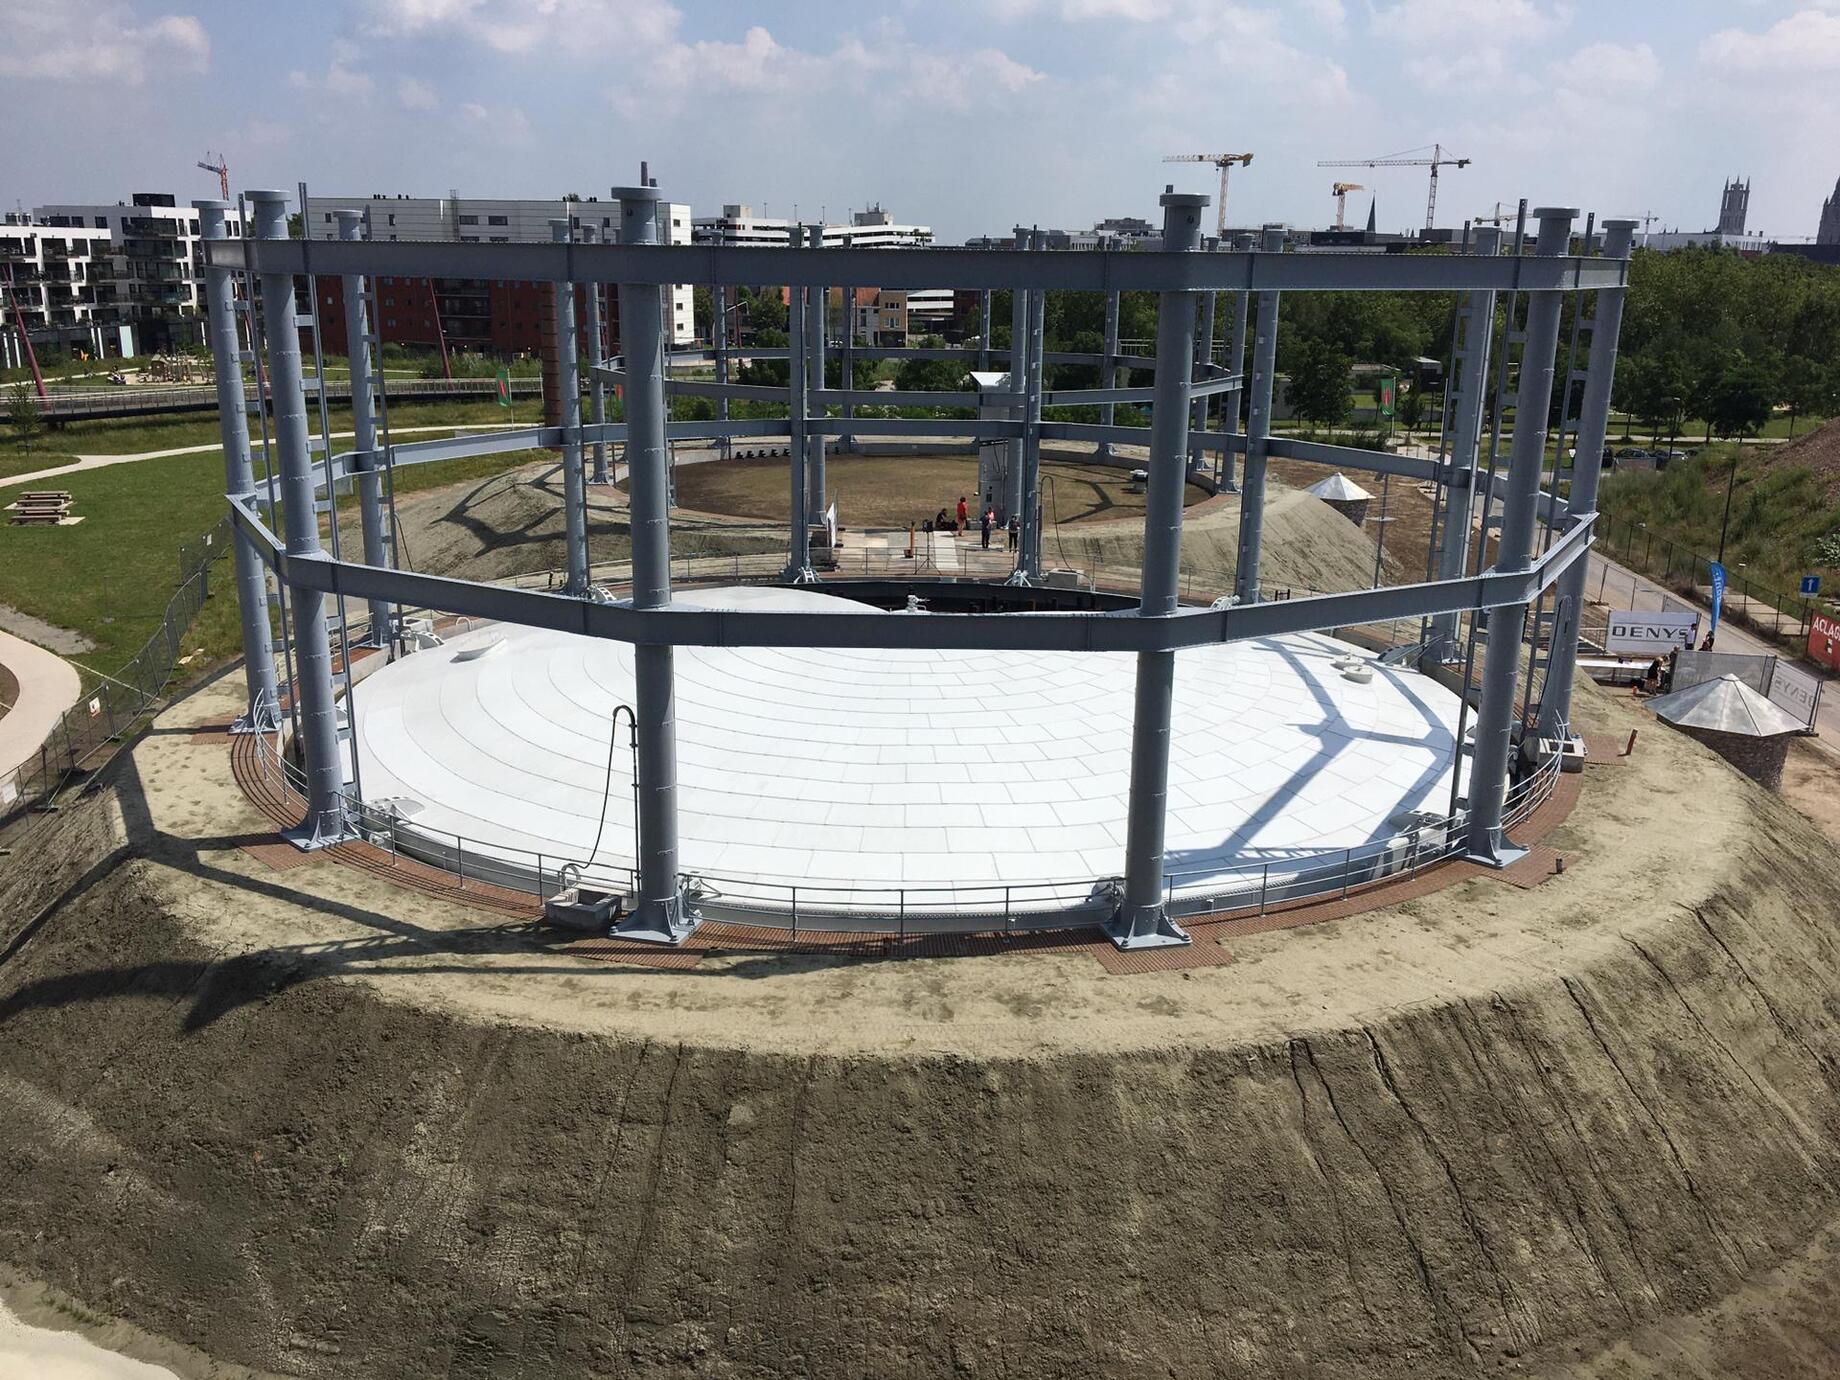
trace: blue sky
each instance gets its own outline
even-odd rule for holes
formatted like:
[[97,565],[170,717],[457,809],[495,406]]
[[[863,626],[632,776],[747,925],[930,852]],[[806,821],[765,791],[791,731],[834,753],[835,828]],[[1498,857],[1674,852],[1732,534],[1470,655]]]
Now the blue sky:
[[1211,169],[1162,166],[1163,153],[1253,150],[1255,163],[1234,175],[1229,220],[1325,224],[1336,176],[1374,187],[1383,229],[1422,221],[1425,185],[1422,169],[1329,171],[1316,160],[1378,156],[1439,141],[1474,164],[1441,180],[1439,222],[1451,224],[1522,196],[1698,230],[1712,223],[1724,175],[1752,177],[1751,225],[1784,237],[1809,235],[1840,171],[1840,0],[835,0],[753,4],[702,0],[0,0],[0,81],[9,127],[0,145],[0,206],[121,197],[136,189],[214,196],[212,178],[192,165],[210,149],[228,155],[235,189],[307,182],[316,193],[604,194],[648,157],[665,193],[707,212],[730,200],[809,218],[876,200],[952,240],[1024,223],[1081,228],[1106,215],[1152,215],[1163,183],[1212,192]]

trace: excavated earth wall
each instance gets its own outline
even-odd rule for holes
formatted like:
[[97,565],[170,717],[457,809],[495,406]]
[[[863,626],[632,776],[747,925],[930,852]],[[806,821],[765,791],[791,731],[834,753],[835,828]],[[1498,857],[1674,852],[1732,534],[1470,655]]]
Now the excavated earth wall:
[[[100,1309],[227,1361],[303,1376],[1309,1376],[1314,1377],[1828,1375],[1840,1340],[1828,1252],[1840,1213],[1840,856],[1810,828],[1695,745],[1649,730],[1632,767],[1593,769],[1580,807],[1555,840],[1576,865],[1529,893],[1486,878],[1374,915],[1233,941],[1232,965],[1111,978],[1086,959],[1034,956],[883,963],[748,954],[673,973],[567,959],[501,918],[444,908],[325,862],[272,872],[238,851],[259,829],[223,788],[222,749],[187,744],[184,730],[227,707],[220,689],[171,714],[96,796],[39,832],[31,865],[0,873],[0,1258]],[[1625,710],[1591,702],[1594,727],[1622,727]]]

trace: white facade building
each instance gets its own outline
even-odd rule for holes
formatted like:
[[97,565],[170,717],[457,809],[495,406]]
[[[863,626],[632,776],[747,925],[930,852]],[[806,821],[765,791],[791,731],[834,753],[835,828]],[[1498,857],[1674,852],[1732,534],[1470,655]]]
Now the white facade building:
[[201,341],[206,304],[203,275],[202,236],[196,207],[178,204],[170,194],[136,193],[128,204],[53,204],[34,208],[33,219],[49,228],[111,232],[109,281],[112,285],[117,320],[132,326],[142,350],[166,350]]
[[9,289],[0,304],[0,367],[19,368],[26,363],[26,353],[18,335],[21,320],[37,348],[41,342],[87,349],[95,358],[134,353],[133,328],[120,324],[115,295],[112,231],[105,229],[43,226],[15,216],[0,224],[0,284]]
[[[435,198],[376,195],[357,197],[309,197],[306,216],[312,238],[338,238],[337,210],[352,209],[368,212],[371,238],[378,241],[418,241],[441,240],[484,243],[549,243],[552,238],[550,221],[568,215],[575,230],[591,229],[598,241],[612,242],[618,237],[618,201],[464,198],[456,194]],[[689,345],[695,338],[693,291],[689,285],[677,285],[671,292],[672,341],[677,345]],[[660,241],[686,245],[692,242],[691,208],[685,203],[659,203]]]
[[[693,223],[695,242],[730,246],[783,247],[788,244],[792,228],[798,221],[757,216],[747,204],[725,204],[721,216],[697,218]],[[891,213],[877,205],[853,214],[849,224],[824,224],[822,236],[823,247],[895,248],[925,246],[934,242],[931,226],[895,224]]]

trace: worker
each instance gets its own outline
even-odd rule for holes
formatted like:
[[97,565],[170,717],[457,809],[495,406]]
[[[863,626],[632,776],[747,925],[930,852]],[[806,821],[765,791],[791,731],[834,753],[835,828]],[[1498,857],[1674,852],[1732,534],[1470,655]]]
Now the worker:
[[965,496],[961,495],[957,503],[956,510],[957,531],[962,534],[968,529],[968,504]]

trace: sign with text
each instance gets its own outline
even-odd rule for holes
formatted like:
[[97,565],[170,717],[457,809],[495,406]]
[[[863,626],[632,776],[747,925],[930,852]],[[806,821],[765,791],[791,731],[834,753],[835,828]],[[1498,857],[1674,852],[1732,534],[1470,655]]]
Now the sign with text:
[[1661,655],[1677,648],[1692,648],[1696,643],[1699,620],[1698,612],[1614,611],[1609,614],[1606,647],[1607,652]]

